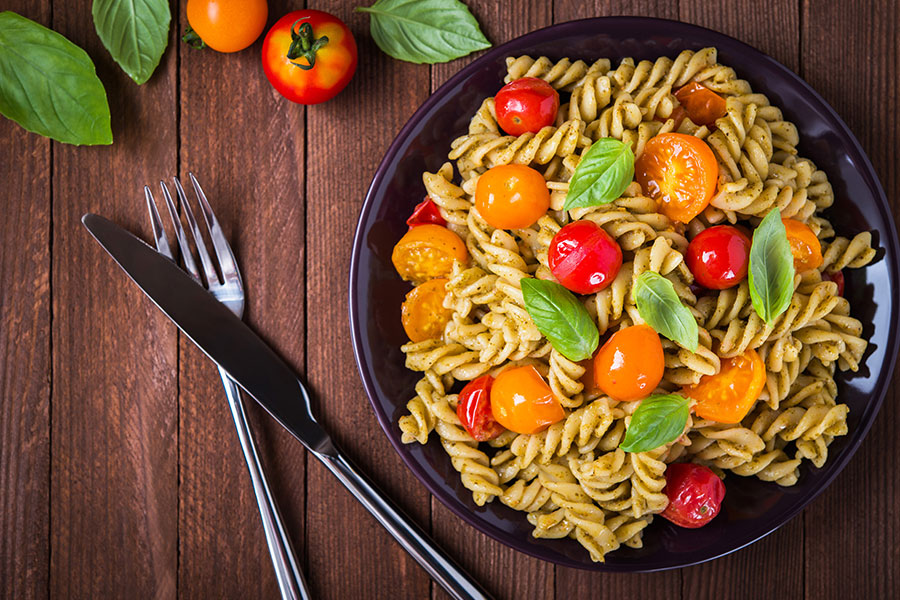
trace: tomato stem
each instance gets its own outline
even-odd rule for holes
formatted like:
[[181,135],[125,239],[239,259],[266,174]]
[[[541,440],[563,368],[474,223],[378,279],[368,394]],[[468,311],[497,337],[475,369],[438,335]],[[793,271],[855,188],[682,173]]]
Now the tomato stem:
[[[287,53],[287,57],[293,65],[304,70],[310,70],[315,66],[316,52],[326,45],[329,41],[326,35],[315,39],[312,27],[310,23],[304,23],[298,27],[298,24],[304,19],[299,19],[291,26],[291,33],[292,41]],[[293,62],[299,58],[307,58],[308,66],[298,62]]]
[[190,46],[195,49],[202,49],[206,47],[205,43],[200,37],[193,29],[192,27],[188,26],[185,30],[181,40]]

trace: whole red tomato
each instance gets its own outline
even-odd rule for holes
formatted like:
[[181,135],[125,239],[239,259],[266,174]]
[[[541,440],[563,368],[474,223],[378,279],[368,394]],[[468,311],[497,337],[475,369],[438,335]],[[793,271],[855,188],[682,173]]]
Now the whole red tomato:
[[331,99],[347,85],[355,72],[357,64],[357,47],[352,34],[345,24],[335,16],[316,10],[302,10],[289,13],[276,22],[268,32],[264,41],[262,53],[263,68],[267,78],[276,90],[287,99],[300,104],[316,104]]
[[691,463],[675,463],[668,466],[665,473],[666,477],[665,492],[670,500],[667,507],[660,515],[681,527],[690,528],[698,528],[704,526],[717,515],[725,495],[725,486],[721,479],[707,467]]
[[494,378],[489,375],[484,375],[468,383],[460,393],[457,406],[457,415],[468,433],[477,441],[486,441],[496,437],[505,430],[493,416],[490,396]]
[[696,236],[689,245],[685,259],[688,267],[699,284],[709,289],[725,289],[737,285],[747,276],[751,243],[750,238],[737,228],[727,225],[721,225],[706,229]]
[[576,221],[565,226],[556,234],[551,242],[548,253],[548,261],[552,273],[563,286],[572,291],[581,294],[589,294],[597,292],[607,287],[617,275],[623,260],[622,250],[615,240],[597,224],[591,221]]
[[559,93],[545,81],[537,78],[529,77],[513,81],[503,87],[497,94],[495,98],[495,105],[498,124],[507,134],[517,136],[527,132],[536,133],[544,127],[552,125],[555,120],[559,106]]

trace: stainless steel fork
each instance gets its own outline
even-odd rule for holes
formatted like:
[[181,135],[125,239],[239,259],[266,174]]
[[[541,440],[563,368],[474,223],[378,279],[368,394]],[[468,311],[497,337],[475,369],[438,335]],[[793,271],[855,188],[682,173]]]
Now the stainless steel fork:
[[[201,187],[193,174],[189,173],[217,260],[219,276],[179,179],[173,178],[179,202],[192,235],[203,270],[202,278],[170,192],[165,182],[160,180],[160,186],[173,225],[177,243],[185,268],[193,277],[236,315],[242,317],[244,306],[244,292],[239,270],[230,247]],[[262,467],[238,387],[220,366],[219,371],[236,428],[240,444],[251,479],[282,598],[286,600],[307,600],[311,597]],[[148,186],[144,190],[157,250],[175,262],[175,257],[167,237],[154,198]]]

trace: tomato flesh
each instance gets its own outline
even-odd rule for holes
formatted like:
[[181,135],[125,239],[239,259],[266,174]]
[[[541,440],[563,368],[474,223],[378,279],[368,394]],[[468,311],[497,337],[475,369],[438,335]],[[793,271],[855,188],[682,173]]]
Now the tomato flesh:
[[493,167],[479,177],[476,187],[475,204],[478,211],[488,224],[499,229],[519,229],[529,227],[548,211],[550,204],[550,194],[543,176],[536,170],[520,163]]
[[411,342],[419,342],[440,337],[445,327],[452,315],[452,310],[443,307],[443,302],[446,295],[446,285],[448,280],[444,278],[438,278],[427,281],[416,287],[408,293],[405,300],[401,306],[401,322]]
[[497,422],[492,413],[491,396],[491,390],[495,379],[489,375],[484,375],[468,383],[460,393],[457,406],[457,415],[466,430],[475,440],[480,442],[494,439],[504,431],[504,427]]
[[187,0],[186,15],[190,26],[206,45],[219,52],[228,53],[240,51],[250,46],[264,30],[268,14],[267,0]]
[[495,98],[495,105],[497,120],[503,131],[510,135],[518,136],[528,132],[536,133],[544,127],[552,125],[555,121],[560,102],[558,92],[544,80],[537,78],[523,78],[511,82],[503,87],[497,94]]
[[691,82],[676,91],[674,95],[679,102],[684,108],[689,118],[697,125],[705,125],[709,127],[715,125],[715,121],[726,115],[726,102],[724,98],[699,83]]
[[507,368],[496,377],[490,393],[492,413],[497,422],[505,428],[518,433],[529,434],[538,432],[563,419],[565,415],[561,405],[554,395],[550,387],[533,366],[527,366]]
[[608,287],[617,275],[622,264],[623,258],[621,249],[615,240],[597,224],[591,221],[576,221],[563,227],[552,239],[548,253],[548,261],[552,273],[563,286],[572,291],[581,294],[592,294]]
[[750,238],[737,228],[727,225],[719,225],[704,230],[691,241],[685,258],[687,265],[697,282],[705,288],[718,290],[730,288],[738,284],[747,276],[751,243]]
[[766,383],[766,368],[761,358],[755,350],[749,348],[744,354],[729,358],[722,359],[719,373],[712,375],[704,375],[697,384],[683,387],[681,393],[684,397],[696,400],[695,413],[702,418],[724,423],[738,423],[748,414],[759,397]]
[[836,283],[838,290],[838,295],[843,296],[845,287],[845,279],[844,275],[842,271],[836,271],[834,272],[827,272],[823,273],[823,277],[827,280]]
[[667,507],[660,515],[682,528],[698,528],[708,524],[719,512],[726,492],[725,483],[708,467],[691,463],[675,463],[668,465],[665,472],[666,484],[664,490],[669,500]]
[[813,231],[805,224],[800,221],[782,218],[794,261],[795,270],[799,273],[809,270],[818,268],[824,261],[821,249],[821,244]]
[[594,381],[603,392],[615,400],[622,401],[635,401],[650,395],[659,384],[663,377],[665,366],[664,352],[658,334],[648,325],[642,324],[622,329],[613,334],[600,349],[594,359]]
[[410,228],[420,225],[429,224],[433,224],[441,226],[446,226],[446,221],[440,213],[439,207],[432,201],[430,197],[427,197],[415,207],[413,212],[406,222]]
[[395,246],[392,253],[392,262],[399,275],[405,280],[419,282],[448,275],[452,269],[454,259],[466,264],[469,256],[464,243],[455,233],[444,227],[432,224],[424,224],[410,229]]
[[664,133],[650,139],[635,164],[635,177],[645,193],[659,202],[661,212],[672,220],[687,223],[707,207],[715,192],[718,173],[718,164],[710,147],[702,140],[691,135],[676,133]]

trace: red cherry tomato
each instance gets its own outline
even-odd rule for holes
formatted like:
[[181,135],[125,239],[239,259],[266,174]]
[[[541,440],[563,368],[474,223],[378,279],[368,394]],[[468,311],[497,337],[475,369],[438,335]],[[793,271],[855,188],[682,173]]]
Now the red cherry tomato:
[[503,87],[497,94],[495,98],[495,105],[498,124],[507,134],[517,136],[527,132],[536,133],[544,127],[554,124],[559,106],[559,93],[544,80],[530,77],[513,81]]
[[704,526],[718,514],[726,491],[725,486],[721,479],[707,467],[691,463],[675,463],[669,465],[665,471],[666,481],[665,491],[670,501],[667,507],[660,515],[683,528],[698,528]]
[[491,399],[491,389],[495,378],[489,375],[484,375],[468,383],[460,393],[457,408],[457,415],[468,433],[477,441],[487,441],[496,437],[505,430],[496,420],[492,412]]
[[719,225],[704,230],[691,241],[685,258],[687,265],[698,283],[706,288],[719,290],[735,286],[747,276],[751,243],[750,238],[738,229],[728,225]]
[[320,103],[332,98],[346,86],[354,75],[357,64],[357,46],[352,34],[344,22],[330,14],[315,10],[299,10],[287,14],[275,23],[266,35],[262,51],[263,70],[270,83],[282,96],[294,102],[307,105]]
[[845,279],[842,271],[837,271],[835,272],[825,272],[823,275],[824,278],[837,284],[838,291],[838,295],[844,296],[845,283]]
[[415,207],[413,212],[406,222],[410,228],[420,225],[429,224],[433,224],[441,226],[446,226],[446,222],[441,215],[438,206],[428,196],[424,200]]
[[565,226],[554,236],[549,247],[548,258],[550,268],[553,274],[565,288],[580,294],[590,294],[595,293],[607,287],[617,275],[623,260],[622,250],[615,240],[597,224],[591,221],[576,221]]
[[715,121],[726,114],[726,102],[724,98],[699,83],[691,82],[681,88],[674,93],[675,97],[684,108],[689,118],[697,125],[705,125],[709,127],[715,125]]
[[498,229],[519,229],[529,227],[548,211],[550,204],[550,195],[546,181],[538,170],[521,164],[498,165],[490,169],[479,177],[476,185],[475,204],[478,211],[488,224]]

